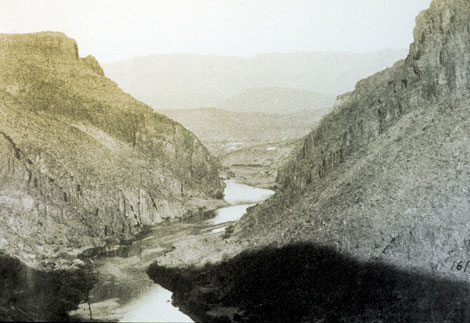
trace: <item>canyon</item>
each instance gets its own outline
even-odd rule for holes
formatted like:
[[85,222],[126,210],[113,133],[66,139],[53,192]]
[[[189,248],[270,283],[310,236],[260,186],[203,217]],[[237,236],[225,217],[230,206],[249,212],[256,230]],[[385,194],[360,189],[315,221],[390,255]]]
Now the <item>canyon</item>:
[[[470,62],[469,50],[470,28],[468,22],[470,7],[466,0],[433,0],[430,9],[419,14],[408,56],[391,67],[359,82],[354,90],[339,97],[332,112],[326,115],[291,156],[279,172],[277,179],[279,189],[274,197],[248,210],[247,214],[219,237],[225,246],[222,252],[216,251],[217,238],[208,242],[193,243],[194,249],[201,250],[204,244],[209,251],[211,262],[201,255],[201,261],[185,260],[181,250],[175,249],[171,258],[159,259],[148,269],[153,279],[174,292],[175,302],[203,321],[225,321],[400,322],[466,322],[470,320],[468,301],[468,276],[464,267],[468,260],[468,189],[470,178],[468,139]],[[208,308],[219,308],[219,317]]]
[[[104,72],[94,57],[79,58],[77,42],[60,33],[43,33],[24,35],[0,35],[0,261],[0,320],[145,320],[147,311],[158,321],[156,308],[164,308],[177,319],[210,322],[470,322],[469,190],[470,184],[470,3],[466,0],[433,0],[430,8],[417,16],[413,42],[405,59],[357,83],[355,89],[339,96],[333,108],[319,105],[286,117],[269,111],[226,111],[221,109],[165,110],[163,115],[122,91]],[[249,89],[262,87],[238,85],[243,78],[233,81],[241,92],[224,93],[242,106],[258,102],[243,98]],[[158,55],[105,67],[137,72],[140,61],[158,61]],[[129,75],[125,89],[136,92],[137,77]],[[289,84],[263,84],[265,93]],[[342,89],[350,80],[346,77],[337,87]],[[178,56],[180,63],[190,58]],[[215,75],[222,78],[223,67]],[[265,122],[259,129],[248,129]],[[224,87],[228,82],[214,82]]]
[[292,151],[300,146],[302,137],[306,136],[332,108],[328,107],[307,110],[293,114],[273,114],[250,112],[235,112],[227,110],[214,108],[158,110],[157,111],[178,122],[195,134],[208,149],[214,157],[219,159],[227,176],[234,177],[246,184],[268,188],[274,188],[278,185],[275,182],[279,169],[284,165]]
[[[34,34],[0,35],[0,202],[0,247],[6,258],[13,257],[21,262],[20,266],[13,258],[10,262],[24,269],[25,273],[63,271],[64,281],[69,271],[73,281],[74,272],[87,267],[81,256],[103,252],[139,235],[152,225],[184,218],[203,210],[209,205],[220,203],[224,185],[219,176],[220,165],[194,135],[177,123],[157,113],[118,88],[117,84],[105,77],[101,68],[93,57],[79,58],[77,42],[60,33],[45,32]],[[36,320],[56,318],[56,314],[45,311],[35,311],[21,314],[21,302],[58,302],[53,293],[43,294],[30,292],[37,289],[34,282],[24,286],[21,277],[8,275],[4,282],[4,290],[11,292],[9,297],[2,298],[0,318],[9,317],[11,313],[20,315],[15,319],[23,320],[29,316]],[[8,271],[9,262],[3,262],[2,270]],[[51,284],[51,290],[60,288]],[[64,298],[64,302],[74,302]]]

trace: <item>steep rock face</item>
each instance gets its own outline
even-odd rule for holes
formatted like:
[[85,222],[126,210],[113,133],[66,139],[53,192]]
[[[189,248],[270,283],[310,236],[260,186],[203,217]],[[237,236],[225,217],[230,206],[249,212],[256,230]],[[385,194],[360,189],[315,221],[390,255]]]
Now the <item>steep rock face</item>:
[[21,35],[0,35],[0,198],[1,204],[0,247],[32,263],[54,255],[59,251],[90,247],[131,237],[145,226],[168,219],[180,218],[190,211],[194,200],[213,198],[222,191],[223,185],[218,176],[219,165],[194,135],[172,120],[153,112],[150,108],[121,91],[114,82],[104,77],[102,69],[93,57],[79,58],[76,42],[61,33],[46,33]]
[[21,56],[26,56],[30,58],[34,57],[41,60],[53,61],[60,60],[66,61],[79,59],[79,55],[77,43],[72,39],[66,37],[62,34],[57,32],[46,32],[42,33],[37,33],[33,35],[13,34],[0,34],[0,51],[2,59],[12,58],[18,55]]
[[468,259],[469,202],[468,189],[470,182],[470,154],[468,129],[470,117],[470,26],[470,3],[462,0],[434,0],[429,10],[419,15],[409,56],[388,69],[358,83],[354,91],[339,97],[334,110],[305,139],[303,146],[278,177],[283,189],[275,198],[251,212],[236,226],[235,234],[239,237],[251,239],[263,244],[275,241],[281,244],[303,240],[333,247],[337,250],[368,260],[379,259],[407,268],[413,268],[466,279],[465,274],[455,269],[455,264]]
[[[468,4],[464,1],[452,1],[452,5],[445,1],[434,1],[432,7],[418,16],[414,34],[415,42],[411,45],[410,52],[406,60],[396,63],[393,68],[388,69],[358,83],[355,91],[339,97],[334,110],[320,126],[306,138],[303,150],[296,156],[296,160],[279,180],[284,184],[297,186],[301,188],[313,181],[317,181],[345,160],[347,156],[366,146],[411,111],[436,102],[445,98],[459,100],[463,96],[467,96],[470,88],[470,57],[468,40],[470,31],[470,25],[467,21],[468,15]],[[297,178],[295,183],[288,182],[293,178]],[[302,163],[308,163],[307,167],[302,167]]]

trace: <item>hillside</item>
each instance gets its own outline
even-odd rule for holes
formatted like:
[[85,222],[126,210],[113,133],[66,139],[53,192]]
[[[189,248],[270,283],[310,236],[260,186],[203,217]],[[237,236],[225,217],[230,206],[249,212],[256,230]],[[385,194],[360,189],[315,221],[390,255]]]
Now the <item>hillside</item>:
[[334,108],[304,140],[303,145],[280,172],[278,179],[280,190],[272,199],[250,209],[244,217],[223,234],[198,242],[211,251],[204,253],[195,240],[190,243],[201,260],[185,259],[176,247],[171,258],[160,259],[148,270],[154,280],[175,291],[176,302],[200,320],[211,321],[287,322],[469,322],[468,240],[470,230],[468,188],[470,184],[470,148],[469,144],[470,107],[470,3],[465,0],[433,0],[430,9],[419,14],[409,55],[390,68],[359,82],[355,90],[340,97]]
[[[340,97],[335,107],[305,139],[301,150],[279,175],[282,192],[279,197],[250,215],[239,226],[240,234],[245,235],[250,227],[259,235],[259,230],[267,230],[263,239],[274,239],[282,243],[292,239],[305,240],[333,247],[339,251],[367,260],[373,258],[405,268],[416,268],[423,272],[451,275],[450,269],[453,261],[466,256],[461,250],[463,242],[468,238],[468,209],[467,188],[470,181],[470,170],[467,126],[469,114],[470,60],[468,49],[470,36],[467,22],[470,12],[469,2],[458,0],[434,0],[430,9],[419,16],[414,34],[415,40],[406,59],[397,63],[392,67],[358,83],[355,90]],[[274,214],[271,208],[278,209],[280,201],[285,204],[287,199],[290,204]]]
[[[355,83],[362,78],[389,66],[397,60],[406,57],[406,50],[387,50],[378,52],[364,53],[347,53],[307,52],[284,54],[267,54],[246,58],[209,55],[155,55],[134,58],[124,61],[106,64],[103,67],[107,76],[118,83],[124,90],[156,109],[163,109],[212,107],[233,108],[237,111],[249,111],[245,108],[258,108],[250,111],[277,113],[285,107],[285,103],[293,99],[296,106],[289,105],[290,109],[324,107],[325,103],[329,103],[339,94],[353,89]],[[259,106],[259,98],[274,100],[268,94],[273,94],[273,87],[278,89],[274,91],[281,101],[276,111],[271,110],[272,104]],[[248,99],[251,106],[245,107],[239,105]]]
[[204,200],[209,200],[220,194],[223,187],[218,175],[219,165],[194,135],[177,123],[155,112],[149,107],[120,90],[116,84],[105,77],[101,68],[93,57],[79,58],[77,42],[59,33],[46,32],[34,34],[0,35],[0,192],[0,249],[34,267],[51,266],[58,268],[70,265],[79,252],[89,248],[107,245],[131,238],[149,225],[187,216]]

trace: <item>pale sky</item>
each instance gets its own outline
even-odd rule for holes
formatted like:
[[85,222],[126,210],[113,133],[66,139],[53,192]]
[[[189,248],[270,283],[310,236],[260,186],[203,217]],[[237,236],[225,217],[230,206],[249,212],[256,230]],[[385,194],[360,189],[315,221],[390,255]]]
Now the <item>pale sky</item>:
[[361,52],[395,48],[407,48],[412,41],[412,34],[416,15],[422,10],[428,8],[431,0],[0,0],[0,33],[23,33],[49,30],[60,31],[77,40],[81,56],[92,54],[102,63],[138,56],[166,53],[214,54],[246,57],[264,53],[283,53],[303,51],[344,51]]

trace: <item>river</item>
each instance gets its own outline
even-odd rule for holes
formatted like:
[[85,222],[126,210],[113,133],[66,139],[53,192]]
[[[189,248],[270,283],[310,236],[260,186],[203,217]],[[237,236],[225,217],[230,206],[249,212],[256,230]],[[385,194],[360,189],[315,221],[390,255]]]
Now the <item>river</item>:
[[145,272],[146,268],[154,261],[156,257],[166,252],[174,242],[183,239],[197,230],[197,234],[210,234],[225,231],[224,223],[230,223],[239,219],[246,213],[247,208],[265,200],[273,195],[274,191],[254,187],[238,183],[233,180],[225,180],[226,186],[224,193],[224,200],[230,205],[217,210],[215,217],[197,224],[191,223],[176,223],[156,226],[149,236],[137,242],[133,252],[125,257],[107,257],[100,259],[95,262],[98,274],[98,281],[90,293],[90,304],[81,304],[77,310],[69,313],[73,318],[81,320],[91,320],[134,322],[192,322],[191,318],[179,311],[177,307],[173,306],[171,300],[172,293],[152,281]]

